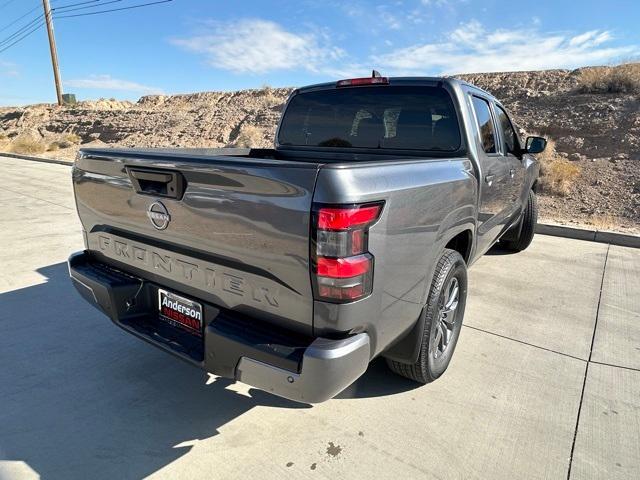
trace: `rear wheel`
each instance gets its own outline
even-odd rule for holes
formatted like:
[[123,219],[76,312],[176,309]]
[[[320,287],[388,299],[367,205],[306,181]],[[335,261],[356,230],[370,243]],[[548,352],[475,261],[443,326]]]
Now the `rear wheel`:
[[530,189],[527,204],[525,207],[519,227],[519,232],[513,239],[501,241],[500,244],[509,250],[517,252],[525,250],[531,243],[533,239],[537,222],[538,210],[537,198],[534,192]]
[[425,307],[425,317],[419,354],[416,364],[407,364],[388,359],[387,362],[391,370],[398,374],[420,383],[426,384],[440,377],[448,367],[457,343],[461,328],[466,303],[467,289],[467,270],[465,261],[457,251],[446,249],[438,262]]

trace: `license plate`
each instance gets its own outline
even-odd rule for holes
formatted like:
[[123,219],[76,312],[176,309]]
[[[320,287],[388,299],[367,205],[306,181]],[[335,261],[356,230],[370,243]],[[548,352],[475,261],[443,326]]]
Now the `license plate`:
[[159,309],[159,315],[161,319],[176,327],[184,329],[198,336],[202,336],[202,304],[165,290],[158,289]]

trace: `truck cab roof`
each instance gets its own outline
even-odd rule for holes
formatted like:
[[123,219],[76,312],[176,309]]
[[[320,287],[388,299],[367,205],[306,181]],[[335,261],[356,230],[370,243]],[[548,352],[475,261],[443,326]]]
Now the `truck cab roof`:
[[[484,95],[496,100],[494,96],[488,92],[474,85],[455,77],[443,76],[427,76],[423,77],[413,76],[405,76],[403,77],[387,77],[389,82],[388,85],[403,86],[418,86],[422,85],[427,86],[436,86],[439,84],[447,84],[451,86],[464,86],[480,92]],[[334,81],[332,82],[325,82],[301,87],[295,90],[294,93],[300,93],[318,90],[335,88],[338,82]]]

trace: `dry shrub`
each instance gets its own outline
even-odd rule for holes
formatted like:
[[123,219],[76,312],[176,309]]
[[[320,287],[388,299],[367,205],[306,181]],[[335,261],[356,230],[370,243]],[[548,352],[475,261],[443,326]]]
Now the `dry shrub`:
[[572,162],[561,157],[557,154],[554,141],[549,138],[545,151],[537,156],[540,163],[540,179],[539,184],[541,191],[553,195],[566,196],[570,193],[571,187],[579,176],[581,172],[581,168]]
[[613,216],[614,215],[608,214],[602,215],[594,215],[589,218],[588,223],[593,226],[597,230],[612,230],[619,226],[622,223]]
[[545,191],[562,196],[566,196],[570,193],[571,187],[579,176],[581,171],[580,167],[564,159],[559,159],[549,164],[546,174],[543,177],[543,188]]
[[10,141],[6,134],[2,133],[0,133],[0,151],[6,151],[10,145]]
[[640,93],[640,63],[625,63],[615,66],[586,68],[581,71],[578,78],[578,90],[582,93]]
[[53,152],[59,150],[59,146],[58,142],[52,142],[52,143],[48,145],[47,150],[49,152]]
[[262,108],[272,108],[279,105],[283,105],[286,99],[277,95],[277,91],[273,88],[268,85],[263,85],[260,90],[257,91],[259,102],[260,100]]
[[263,100],[265,105],[269,108],[284,104],[284,100],[278,97],[272,93],[268,92],[264,94]]
[[264,142],[264,132],[257,127],[250,125],[246,125],[241,128],[240,132],[235,140],[231,146],[241,148],[252,148],[259,147],[263,146]]
[[40,154],[44,152],[46,148],[46,143],[43,141],[30,136],[20,136],[15,139],[10,145],[10,151],[15,153],[22,154]]
[[[74,133],[70,133],[62,136],[63,140],[71,144],[80,144],[81,142],[81,137]],[[60,147],[63,148],[68,148],[66,147]]]

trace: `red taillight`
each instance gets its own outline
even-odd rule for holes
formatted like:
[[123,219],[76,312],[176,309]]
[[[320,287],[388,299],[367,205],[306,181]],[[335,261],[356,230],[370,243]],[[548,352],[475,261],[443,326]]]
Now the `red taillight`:
[[373,257],[368,251],[368,231],[370,226],[377,221],[382,211],[383,203],[342,206],[321,206],[314,209],[314,225],[312,249],[314,281],[316,297],[320,300],[338,302],[354,301],[370,294],[372,290],[373,276]]
[[328,230],[343,230],[370,223],[378,218],[381,209],[381,205],[371,205],[367,206],[358,206],[351,208],[320,208],[318,215],[318,228]]
[[347,79],[338,81],[336,85],[338,87],[357,86],[370,85],[381,84],[385,85],[390,83],[388,77],[363,77],[359,78]]

